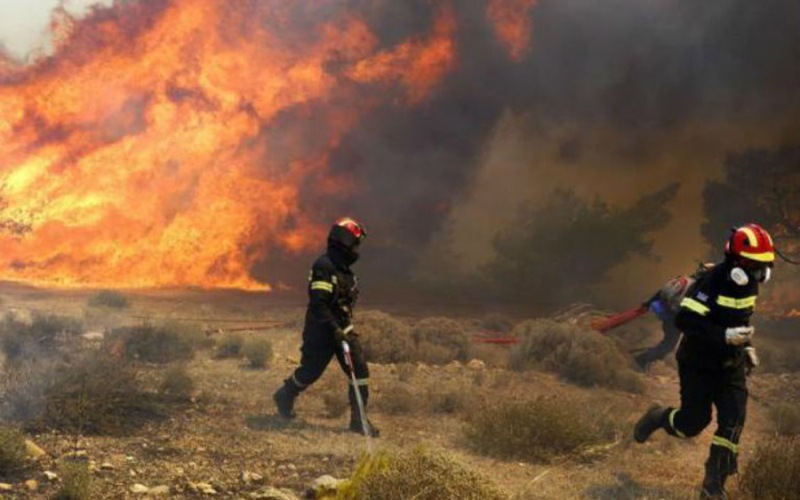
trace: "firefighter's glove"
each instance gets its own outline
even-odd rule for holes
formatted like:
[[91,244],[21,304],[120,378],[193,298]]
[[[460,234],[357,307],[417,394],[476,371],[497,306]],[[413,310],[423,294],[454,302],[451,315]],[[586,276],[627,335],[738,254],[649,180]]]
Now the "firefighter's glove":
[[735,346],[740,346],[749,342],[754,334],[754,328],[751,326],[741,326],[737,327],[727,328],[725,332],[725,340],[727,344]]
[[748,375],[756,368],[760,365],[760,360],[757,354],[756,347],[749,346],[744,349],[746,356],[747,371]]
[[341,342],[347,341],[348,337],[341,328],[337,328],[334,332],[334,337],[337,343],[337,344],[341,344]]

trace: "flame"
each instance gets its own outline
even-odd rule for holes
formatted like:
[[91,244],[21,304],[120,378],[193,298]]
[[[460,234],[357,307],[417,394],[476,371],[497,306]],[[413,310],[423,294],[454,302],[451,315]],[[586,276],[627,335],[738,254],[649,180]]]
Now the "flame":
[[[425,101],[455,66],[457,21],[448,3],[439,10],[430,33],[384,49],[363,18],[347,12],[300,32],[292,31],[293,2],[229,2],[222,0],[174,0],[162,2],[120,2],[112,8],[97,8],[85,20],[74,19],[61,9],[54,15],[54,54],[21,67],[0,58],[0,278],[52,285],[135,287],[186,286],[268,289],[249,275],[254,263],[268,262],[271,252],[304,252],[318,247],[328,221],[310,208],[344,198],[363,186],[328,169],[329,151],[378,103],[360,98],[363,86],[389,89],[398,105],[417,105]],[[312,186],[313,204],[301,199],[301,186]],[[311,2],[301,7],[311,12],[333,2]],[[305,137],[309,121],[314,123],[315,140]]]
[[522,58],[524,51],[529,45],[531,33],[530,11],[536,5],[536,0],[489,0],[486,13],[494,28],[497,37],[507,49],[512,60],[518,61]]

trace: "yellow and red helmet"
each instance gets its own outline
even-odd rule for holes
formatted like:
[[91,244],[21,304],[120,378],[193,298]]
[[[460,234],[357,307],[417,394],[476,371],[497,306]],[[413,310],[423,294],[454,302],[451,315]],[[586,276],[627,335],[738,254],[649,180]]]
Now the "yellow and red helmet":
[[772,264],[775,260],[775,250],[772,238],[768,232],[760,226],[756,224],[749,224],[734,229],[725,247],[726,254],[739,258],[766,264]]

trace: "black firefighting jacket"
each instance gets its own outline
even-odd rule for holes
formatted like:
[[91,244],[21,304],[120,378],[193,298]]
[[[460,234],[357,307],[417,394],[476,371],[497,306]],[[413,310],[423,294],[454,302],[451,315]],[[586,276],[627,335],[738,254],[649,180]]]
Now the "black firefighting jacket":
[[346,334],[352,331],[352,315],[358,296],[357,278],[349,267],[341,263],[334,252],[330,251],[317,259],[313,265],[309,277],[309,283],[308,287],[309,299],[303,336],[304,343],[319,346],[329,346],[334,344],[334,334],[337,329],[342,331]]
[[733,369],[740,367],[745,361],[746,357],[743,346],[731,346],[726,343],[725,330],[730,327],[749,326],[751,316],[755,310],[759,289],[759,283],[752,277],[746,285],[739,285],[731,278],[732,263],[726,261],[716,266],[693,285],[681,303],[681,307],[676,318],[676,325],[682,331],[683,335],[677,354],[679,362],[710,370]]

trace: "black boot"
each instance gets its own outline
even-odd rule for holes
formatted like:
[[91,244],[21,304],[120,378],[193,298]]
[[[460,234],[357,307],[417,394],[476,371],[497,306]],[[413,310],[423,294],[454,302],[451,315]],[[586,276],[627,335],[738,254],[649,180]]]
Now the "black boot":
[[[371,437],[378,437],[380,433],[379,429],[373,425],[366,415],[361,415],[355,393],[351,385],[349,392],[349,396],[351,411],[351,416],[349,430],[353,432]],[[365,414],[369,396],[368,386],[360,386],[359,390],[364,407]],[[361,422],[363,417],[366,426]]]
[[707,467],[700,495],[700,500],[726,500],[729,498],[724,487],[727,479],[727,475],[719,472],[711,468]]
[[634,432],[634,440],[639,443],[643,443],[647,441],[652,434],[657,430],[663,427],[663,423],[667,410],[667,409],[658,405],[653,405],[648,410],[638,421],[635,425]]
[[296,415],[294,411],[294,402],[301,390],[294,382],[291,378],[284,380],[284,385],[279,388],[273,395],[273,400],[277,408],[279,415],[287,419],[295,418]]

